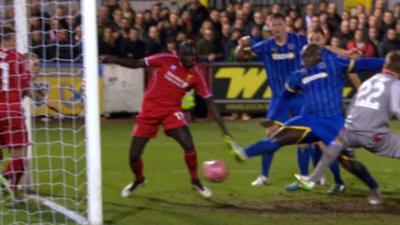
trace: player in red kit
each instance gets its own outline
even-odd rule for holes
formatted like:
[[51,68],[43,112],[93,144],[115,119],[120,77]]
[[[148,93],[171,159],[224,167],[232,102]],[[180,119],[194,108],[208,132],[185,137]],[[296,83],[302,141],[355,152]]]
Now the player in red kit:
[[166,134],[178,142],[184,150],[184,158],[191,177],[192,186],[199,192],[201,196],[208,198],[212,195],[211,191],[200,182],[197,172],[197,155],[192,138],[183,113],[181,109],[181,101],[186,92],[190,89],[194,88],[198,94],[206,100],[208,109],[210,113],[214,118],[225,136],[229,136],[224,124],[216,108],[211,94],[203,77],[198,69],[194,59],[196,54],[195,48],[191,42],[185,42],[179,47],[178,56],[165,53],[150,56],[140,60],[122,59],[111,57],[103,57],[103,63],[115,63],[125,67],[135,68],[142,67],[151,67],[156,69],[156,73],[151,79],[146,90],[142,106],[141,111],[136,118],[136,124],[132,133],[133,137],[130,149],[130,166],[132,171],[135,175],[135,180],[123,189],[121,194],[124,198],[130,196],[138,187],[142,186],[145,180],[143,172],[143,163],[141,157],[144,148],[149,139],[155,137],[158,127],[162,125]]
[[0,54],[0,75],[1,73],[0,86],[0,148],[4,149],[8,148],[11,153],[11,157],[0,178],[0,184],[3,194],[8,194],[12,196],[16,193],[16,188],[25,170],[25,150],[29,143],[26,126],[25,125],[24,115],[21,103],[25,95],[27,95],[30,89],[31,77],[25,68],[23,56],[15,51],[15,35],[13,29],[3,26],[2,31]]

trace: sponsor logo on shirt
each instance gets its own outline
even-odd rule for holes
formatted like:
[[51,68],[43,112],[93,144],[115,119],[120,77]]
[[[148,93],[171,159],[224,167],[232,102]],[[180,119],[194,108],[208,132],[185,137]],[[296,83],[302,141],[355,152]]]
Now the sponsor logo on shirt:
[[303,84],[307,84],[315,80],[324,78],[328,77],[328,73],[324,72],[320,72],[322,73],[319,73],[303,78],[302,81]]
[[181,88],[185,88],[184,89],[188,87],[189,85],[188,83],[183,80],[179,77],[174,74],[170,71],[167,71],[164,76],[166,80],[167,80]]
[[288,52],[290,53],[273,53],[272,55],[272,59],[275,60],[282,60],[293,59],[295,58],[295,54],[292,52]]

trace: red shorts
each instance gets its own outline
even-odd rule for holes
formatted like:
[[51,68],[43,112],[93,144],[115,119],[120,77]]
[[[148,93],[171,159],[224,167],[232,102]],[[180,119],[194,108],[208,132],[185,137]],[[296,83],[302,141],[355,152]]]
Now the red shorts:
[[6,113],[8,112],[0,112],[0,144],[1,148],[5,148],[5,147],[13,149],[20,148],[26,148],[29,144],[27,129],[26,129],[24,116],[20,113],[15,112]]
[[143,112],[139,113],[136,117],[136,123],[133,129],[132,134],[133,136],[140,137],[151,138],[156,137],[157,132],[159,125],[163,124],[162,125],[165,131],[176,128],[186,126],[187,124],[185,117],[182,111],[178,110],[180,111],[156,112],[147,113],[149,112]]

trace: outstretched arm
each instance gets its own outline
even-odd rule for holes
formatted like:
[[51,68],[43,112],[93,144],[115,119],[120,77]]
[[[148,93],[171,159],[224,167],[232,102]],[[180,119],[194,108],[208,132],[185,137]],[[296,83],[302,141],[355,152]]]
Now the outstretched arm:
[[208,110],[208,111],[213,117],[221,130],[224,136],[225,135],[230,136],[230,135],[227,130],[219,112],[217,108],[215,102],[214,104],[214,100],[212,96],[205,98]]
[[133,68],[138,68],[147,67],[146,63],[144,59],[134,60],[136,59],[126,58],[120,58],[113,56],[102,56],[101,58],[101,62],[104,63],[110,63],[117,64],[124,67]]

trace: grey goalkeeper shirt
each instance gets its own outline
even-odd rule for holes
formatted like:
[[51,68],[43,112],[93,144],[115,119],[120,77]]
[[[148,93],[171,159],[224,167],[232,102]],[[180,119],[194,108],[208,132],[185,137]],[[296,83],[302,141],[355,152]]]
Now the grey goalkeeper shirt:
[[348,115],[346,119],[345,128],[349,131],[362,133],[381,134],[389,132],[389,123],[392,116],[396,116],[400,120],[400,80],[395,76],[388,73],[379,73],[365,81],[360,87],[354,99]]

